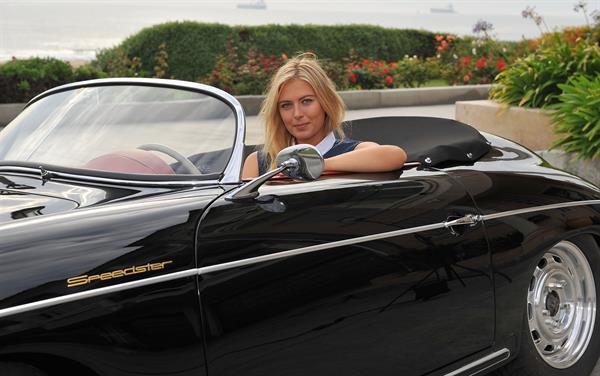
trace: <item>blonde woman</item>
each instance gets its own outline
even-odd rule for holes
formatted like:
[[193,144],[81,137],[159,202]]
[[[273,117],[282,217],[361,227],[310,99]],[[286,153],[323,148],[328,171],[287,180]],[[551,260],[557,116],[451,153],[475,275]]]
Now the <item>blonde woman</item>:
[[263,150],[251,154],[246,158],[242,174],[243,180],[256,177],[275,167],[274,162],[279,151],[294,144],[309,144],[315,146],[324,158],[324,171],[360,172],[378,172],[391,171],[401,168],[406,160],[406,154],[400,147],[389,145],[382,145],[372,142],[362,142],[344,138],[341,122],[344,116],[344,103],[336,92],[334,85],[312,54],[302,54],[290,60],[278,70],[272,79],[264,102],[261,109],[261,114],[265,120],[265,140]]

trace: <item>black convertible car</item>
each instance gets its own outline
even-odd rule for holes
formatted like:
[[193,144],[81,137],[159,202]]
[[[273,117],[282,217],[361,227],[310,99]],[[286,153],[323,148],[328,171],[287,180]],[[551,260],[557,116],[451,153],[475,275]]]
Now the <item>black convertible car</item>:
[[313,147],[299,144],[280,152],[277,169],[249,182],[239,180],[244,157],[255,148],[244,144],[245,122],[241,105],[227,93],[198,83],[145,79],[104,79],[62,86],[37,96],[0,135],[0,375],[196,376],[369,375],[478,375],[493,372],[503,375],[588,375],[600,353],[600,319],[596,315],[600,278],[600,191],[594,185],[556,169],[520,145],[448,119],[395,117],[364,119],[345,124],[349,137],[403,146],[411,161],[400,171],[372,174],[321,173],[323,160]]

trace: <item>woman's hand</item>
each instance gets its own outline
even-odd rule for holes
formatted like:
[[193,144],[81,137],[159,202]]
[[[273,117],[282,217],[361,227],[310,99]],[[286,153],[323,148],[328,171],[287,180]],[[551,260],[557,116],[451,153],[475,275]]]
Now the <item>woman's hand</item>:
[[401,168],[406,161],[407,156],[402,148],[392,145],[382,145],[372,142],[361,142],[354,150],[337,156],[325,159],[324,171],[362,172],[384,172],[397,170]]

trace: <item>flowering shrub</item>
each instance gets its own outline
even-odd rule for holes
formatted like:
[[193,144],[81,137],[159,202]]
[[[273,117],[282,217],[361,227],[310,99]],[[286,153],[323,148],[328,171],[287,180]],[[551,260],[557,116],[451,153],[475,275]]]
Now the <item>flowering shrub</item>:
[[[537,50],[525,58],[520,59],[509,68],[498,76],[496,81],[498,85],[492,90],[491,97],[499,102],[526,107],[545,107],[558,103],[560,99],[562,85],[566,84],[571,77],[578,75],[593,77],[597,76],[600,71],[600,48],[597,43],[593,43],[593,29],[589,26],[581,28],[569,28],[559,32],[544,32],[539,40]],[[523,17],[532,19],[542,32],[549,30],[542,17],[533,8],[529,7],[523,11]],[[574,6],[576,11],[583,11],[587,22],[586,4],[583,0]]]
[[232,43],[228,43],[227,49],[229,54],[218,56],[216,65],[211,73],[199,81],[222,89],[234,95],[258,94],[263,93],[270,78],[275,71],[288,59],[285,53],[278,57],[272,55],[266,56],[260,52],[258,55],[254,49],[250,49],[245,57],[245,62],[241,62],[237,55],[237,48]]
[[470,50],[457,44],[458,39],[451,35],[443,36],[438,34],[435,38],[438,43],[436,50],[438,53],[437,57],[442,65],[441,68],[441,75],[445,80],[454,85],[469,84],[486,84],[492,82],[495,76],[507,68],[508,60],[506,49],[499,46],[493,39],[490,33],[493,29],[493,25],[487,22],[481,20],[472,28],[475,33],[480,35],[478,39],[470,41]]
[[403,60],[398,61],[396,70],[395,71],[395,78],[399,86],[412,88],[419,87],[431,80],[440,76],[440,67],[438,61],[433,58],[421,59],[415,56],[411,57],[405,56]]
[[392,88],[397,87],[394,76],[397,68],[397,63],[389,63],[382,61],[366,59],[362,59],[360,62],[347,65],[347,76],[349,83],[349,87],[353,89],[375,89]]

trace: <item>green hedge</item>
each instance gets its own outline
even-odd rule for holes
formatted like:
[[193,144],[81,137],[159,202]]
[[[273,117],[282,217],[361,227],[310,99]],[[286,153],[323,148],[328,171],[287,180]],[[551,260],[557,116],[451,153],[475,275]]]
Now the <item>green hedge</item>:
[[230,40],[241,57],[251,48],[267,55],[271,54],[292,56],[299,52],[311,51],[316,53],[320,58],[341,61],[349,55],[349,50],[354,49],[360,56],[371,57],[388,61],[396,61],[402,59],[405,55],[425,57],[431,56],[435,50],[434,33],[415,30],[391,29],[367,25],[322,26],[316,25],[290,25],[230,26],[187,21],[166,23],[147,28],[134,35],[129,37],[116,47],[99,51],[95,65],[103,71],[111,72],[111,67],[125,56],[130,59],[138,56],[141,60],[141,72],[152,72],[155,65],[159,45],[165,42],[168,55],[168,75],[178,79],[194,81],[209,74],[215,65],[217,56],[227,54],[227,44]]
[[51,58],[31,58],[29,59],[16,59],[0,65],[0,103],[22,103],[28,101],[38,94],[51,88],[72,82],[105,77],[107,75],[89,66],[82,66],[74,70],[69,64],[57,59]]

